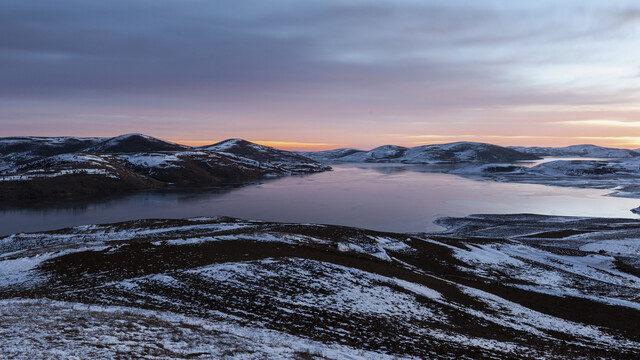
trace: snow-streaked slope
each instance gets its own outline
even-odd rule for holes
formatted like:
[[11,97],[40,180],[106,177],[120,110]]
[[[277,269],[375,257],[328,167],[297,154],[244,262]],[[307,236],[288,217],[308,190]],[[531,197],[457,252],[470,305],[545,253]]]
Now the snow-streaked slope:
[[200,147],[200,149],[214,151],[239,157],[253,160],[262,163],[282,165],[290,167],[313,168],[318,170],[329,168],[324,165],[319,164],[315,160],[305,157],[294,152],[285,151],[239,139],[230,139],[212,145]]
[[141,134],[126,134],[103,140],[93,146],[86,149],[87,152],[110,153],[132,153],[156,151],[178,151],[187,149],[189,147],[169,142],[149,136]]
[[331,168],[291,152],[283,151],[238,140],[226,142],[215,149],[191,148],[140,134],[129,134],[107,139],[95,138],[0,138],[0,199],[16,199],[105,193],[119,191],[149,189],[168,184],[183,186],[204,186],[245,182],[265,178],[325,171]]
[[547,156],[560,157],[581,157],[604,158],[627,158],[640,156],[640,152],[634,150],[603,147],[594,145],[585,144],[583,145],[573,145],[565,147],[531,147],[513,146],[509,148],[525,153],[543,157]]
[[329,162],[338,160],[347,156],[352,155],[358,153],[366,153],[366,150],[357,149],[351,148],[344,148],[340,149],[331,150],[323,151],[297,151],[296,153],[311,159],[322,162]]
[[507,241],[464,246],[454,250],[454,256],[467,265],[460,268],[488,278],[492,278],[512,287],[566,298],[574,297],[632,309],[640,311],[640,237],[640,224],[637,220],[580,218],[533,215],[476,215],[465,218],[444,218],[439,220],[439,224],[448,227],[451,234],[492,239],[506,237]]
[[[548,236],[543,247],[533,237],[523,237],[518,225],[537,220],[538,229],[555,230],[563,224],[574,226],[591,220],[592,225],[579,246],[598,243],[612,228],[638,231],[640,225],[625,221],[521,216],[503,219],[496,217],[442,220],[458,230],[440,234],[393,234],[337,226],[275,223],[222,218],[198,218],[186,220],[145,220],[114,224],[83,226],[54,232],[17,234],[0,239],[0,300],[0,313],[3,317],[1,355],[43,358],[84,354],[101,357],[128,356],[139,358],[325,358],[336,359],[431,358],[435,359],[486,358],[556,358],[560,359],[629,358],[640,349],[640,336],[635,325],[640,318],[637,302],[638,277],[617,268],[613,255],[569,248],[573,253],[561,253]],[[486,228],[503,237],[468,237],[464,234]],[[499,233],[495,224],[504,224]]]
[[451,173],[483,180],[491,180],[505,182],[514,182],[543,184],[559,186],[612,189],[612,195],[630,197],[640,197],[640,157],[633,158],[602,160],[557,160],[546,162],[530,167],[514,164],[471,165],[447,171]]
[[367,151],[352,149],[342,149],[319,152],[308,152],[300,153],[319,161],[330,162],[381,162],[418,164],[437,163],[457,163],[461,162],[482,163],[490,163],[509,162],[538,159],[537,156],[521,153],[512,149],[490,144],[470,142],[458,142],[446,144],[428,145],[413,147],[404,147],[392,145],[386,145]]
[[594,175],[612,175],[620,173],[624,173],[637,172],[638,169],[631,168],[625,164],[618,162],[597,161],[583,160],[576,160],[568,161],[556,160],[537,165],[529,169],[529,172],[550,176],[571,176]]
[[29,153],[34,156],[49,156],[57,154],[74,152],[83,150],[104,140],[101,138],[88,138],[66,137],[6,137],[0,139],[0,154],[5,155],[14,154]]
[[0,172],[11,171],[15,170],[15,167],[23,165],[35,160],[57,155],[79,152],[103,140],[99,138],[54,137],[53,138],[33,137],[8,137],[6,138],[0,138]]
[[323,358],[363,360],[370,359],[394,359],[394,357],[375,352],[365,351],[346,346],[326,344],[276,331],[241,325],[225,319],[191,317],[171,312],[150,311],[132,307],[91,305],[70,302],[43,300],[0,300],[0,316],[7,327],[0,327],[0,335],[4,339],[0,344],[0,353],[11,359],[105,359],[110,358],[167,359],[295,359],[319,357]]

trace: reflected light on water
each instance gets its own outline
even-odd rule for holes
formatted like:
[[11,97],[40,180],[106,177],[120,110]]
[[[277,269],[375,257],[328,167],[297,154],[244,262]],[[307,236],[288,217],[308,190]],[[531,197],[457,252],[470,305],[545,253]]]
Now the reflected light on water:
[[417,232],[442,230],[432,222],[441,216],[464,216],[476,213],[532,213],[553,215],[636,218],[630,209],[638,206],[638,200],[605,196],[609,190],[579,189],[528,184],[513,184],[474,180],[448,174],[428,172],[434,170],[424,166],[395,164],[345,164],[334,166],[334,171],[304,176],[293,176],[237,188],[178,191],[159,191],[119,195],[106,199],[87,201],[54,201],[42,203],[38,208],[6,208],[0,211],[0,234],[53,229],[85,224],[105,223],[145,218],[181,218],[201,216],[226,216],[273,221],[335,224],[398,232]]

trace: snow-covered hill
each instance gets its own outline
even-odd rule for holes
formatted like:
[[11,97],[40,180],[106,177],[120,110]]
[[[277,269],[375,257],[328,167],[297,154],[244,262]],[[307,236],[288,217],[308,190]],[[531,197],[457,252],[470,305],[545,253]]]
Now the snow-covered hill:
[[149,136],[141,134],[127,134],[103,140],[84,150],[86,152],[109,153],[134,153],[158,151],[176,151],[187,150],[189,147],[169,142]]
[[223,218],[199,218],[187,220],[145,220],[106,225],[91,225],[44,233],[18,234],[0,238],[0,357],[21,359],[44,358],[119,358],[366,359],[532,359],[536,358],[577,359],[603,358],[632,359],[640,348],[640,318],[637,237],[640,225],[632,220],[564,218],[518,215],[514,216],[478,216],[440,221],[451,230],[437,234],[393,234],[329,225],[284,224]]
[[534,160],[544,157],[576,157],[599,158],[634,158],[640,156],[640,152],[624,149],[609,148],[592,145],[576,145],[564,147],[525,147],[519,146],[503,147],[489,144],[469,142],[456,142],[456,143],[429,145],[414,147],[404,147],[392,145],[387,145],[376,148],[369,151],[349,148],[324,151],[308,152],[297,152],[299,154],[317,161],[328,163],[335,162],[378,162],[424,164],[469,162],[474,163],[504,163],[527,160]]
[[329,162],[338,161],[342,158],[358,153],[366,153],[366,150],[363,150],[351,148],[344,148],[340,149],[331,150],[323,151],[298,151],[297,153],[308,158],[318,161],[323,162]]
[[640,156],[640,152],[627,149],[610,148],[586,144],[588,145],[575,145],[564,147],[531,147],[513,146],[509,148],[522,152],[542,157],[580,157],[603,158],[627,158]]
[[530,167],[514,164],[489,164],[465,166],[448,171],[449,173],[478,178],[482,180],[492,180],[504,182],[513,182],[543,184],[560,186],[611,189],[613,195],[629,197],[640,197],[640,157],[605,160],[557,160],[546,162]]
[[513,162],[523,160],[534,160],[540,158],[534,155],[521,153],[515,150],[491,144],[468,142],[456,142],[456,143],[429,145],[414,147],[404,147],[392,145],[385,145],[368,151],[353,149],[341,149],[317,152],[299,152],[303,155],[318,161],[329,162],[367,162],[425,164],[434,163],[457,163],[462,162],[485,163]]
[[34,137],[8,137],[6,138],[0,138],[0,172],[8,169],[17,165],[22,165],[31,161],[61,154],[68,154],[82,151],[105,139],[97,138],[56,137],[52,138]]
[[230,139],[211,145],[199,147],[199,149],[218,152],[226,155],[251,159],[257,161],[262,164],[263,163],[275,165],[282,165],[293,168],[298,168],[302,171],[310,166],[315,168],[318,167],[315,161],[294,152],[286,151],[254,143],[241,139]]
[[52,196],[105,193],[128,190],[156,188],[168,184],[192,186],[213,185],[236,183],[263,178],[323,171],[331,168],[299,155],[239,140],[233,140],[254,151],[235,152],[224,152],[211,149],[193,148],[168,142],[139,134],[129,134],[111,138],[0,138],[0,199],[38,198]]

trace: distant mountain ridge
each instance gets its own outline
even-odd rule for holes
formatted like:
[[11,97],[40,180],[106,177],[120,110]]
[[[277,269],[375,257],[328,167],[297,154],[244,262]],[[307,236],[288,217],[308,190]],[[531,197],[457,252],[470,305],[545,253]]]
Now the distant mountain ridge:
[[636,150],[622,149],[605,147],[588,144],[582,144],[580,145],[574,145],[563,147],[534,147],[512,146],[508,148],[521,152],[538,156],[544,156],[565,157],[569,156],[603,158],[627,158],[640,156],[640,152]]
[[322,162],[337,162],[404,163],[416,164],[439,163],[473,162],[482,163],[498,163],[540,159],[537,155],[529,154],[501,146],[483,143],[469,142],[457,142],[453,143],[428,145],[413,147],[405,147],[393,145],[384,145],[368,151],[356,149],[342,149],[314,152],[297,152],[301,155]]
[[14,199],[106,193],[155,188],[170,184],[180,186],[198,186],[236,183],[270,177],[326,171],[331,168],[294,153],[268,147],[237,139],[224,141],[207,147],[190,147],[169,142],[141,134],[128,134],[110,138],[91,138],[59,137],[55,138],[25,137],[0,138],[0,199]]

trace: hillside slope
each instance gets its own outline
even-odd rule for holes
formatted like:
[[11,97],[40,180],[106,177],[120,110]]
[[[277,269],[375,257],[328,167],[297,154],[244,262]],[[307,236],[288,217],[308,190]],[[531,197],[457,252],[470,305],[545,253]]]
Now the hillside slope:
[[34,199],[74,195],[107,194],[115,192],[158,188],[169,184],[177,186],[203,186],[240,183],[264,178],[325,171],[331,168],[296,154],[245,142],[246,147],[260,147],[261,151],[238,154],[183,146],[139,134],[130,134],[107,139],[95,138],[0,138],[0,200]]
[[186,220],[145,220],[106,225],[92,225],[44,233],[20,234],[0,238],[0,310],[3,320],[0,354],[17,358],[68,356],[159,358],[353,358],[513,359],[553,358],[557,359],[634,358],[640,349],[640,317],[638,268],[620,249],[633,247],[640,225],[634,220],[560,218],[520,215],[443,219],[441,223],[452,230],[441,234],[394,234],[338,226],[271,223],[224,218],[202,218]]
[[598,146],[594,145],[585,144],[581,145],[575,145],[564,147],[531,147],[513,146],[509,148],[519,151],[523,153],[544,157],[546,156],[561,157],[581,157],[604,158],[627,158],[640,156],[640,152],[634,150],[611,148]]
[[539,159],[537,155],[526,154],[512,149],[490,144],[470,142],[456,142],[456,143],[428,145],[413,147],[404,147],[393,145],[384,145],[368,151],[353,149],[343,149],[315,152],[300,152],[298,153],[318,161],[329,162],[358,162],[381,163],[403,163],[416,164],[469,162],[474,163],[490,163],[511,162],[523,160],[532,160]]

